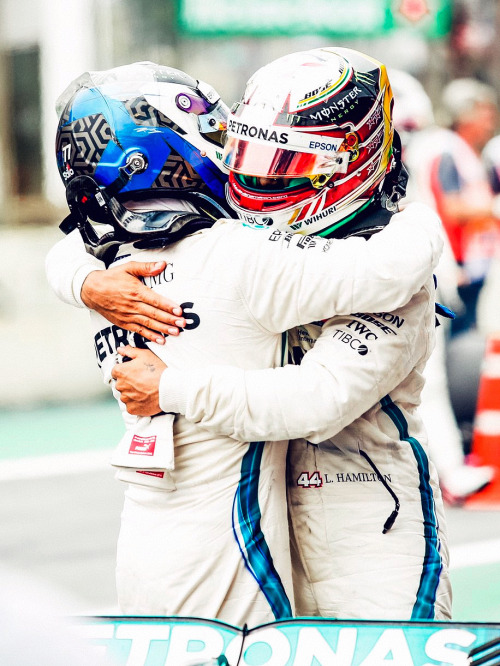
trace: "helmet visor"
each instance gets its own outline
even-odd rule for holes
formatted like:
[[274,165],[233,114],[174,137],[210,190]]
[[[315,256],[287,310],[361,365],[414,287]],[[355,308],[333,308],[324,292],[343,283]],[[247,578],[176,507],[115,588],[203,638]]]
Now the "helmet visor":
[[[223,161],[226,167],[239,174],[266,177],[308,177],[325,174],[330,176],[336,173],[346,173],[349,161],[349,151],[337,151],[327,154],[321,154],[305,152],[280,148],[263,143],[257,143],[229,135],[225,145]],[[317,142],[315,136],[312,142]]]
[[[276,125],[276,114],[270,109],[265,108],[256,113],[242,105],[233,108],[227,122],[227,136],[223,161],[226,167],[238,174],[266,177],[308,177],[324,174],[330,176],[336,173],[346,173],[350,154],[344,148],[345,133],[332,134],[327,136],[309,132],[297,131],[291,122],[287,125]],[[293,117],[287,116],[290,122]]]

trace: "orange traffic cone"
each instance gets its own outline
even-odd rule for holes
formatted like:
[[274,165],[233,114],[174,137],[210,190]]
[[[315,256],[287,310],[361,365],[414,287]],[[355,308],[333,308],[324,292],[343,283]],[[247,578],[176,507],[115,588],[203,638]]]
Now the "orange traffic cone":
[[471,456],[477,465],[488,465],[495,468],[495,475],[492,481],[487,487],[470,498],[465,503],[465,508],[486,509],[492,508],[500,510],[500,333],[488,338],[481,371],[476,412],[473,429]]

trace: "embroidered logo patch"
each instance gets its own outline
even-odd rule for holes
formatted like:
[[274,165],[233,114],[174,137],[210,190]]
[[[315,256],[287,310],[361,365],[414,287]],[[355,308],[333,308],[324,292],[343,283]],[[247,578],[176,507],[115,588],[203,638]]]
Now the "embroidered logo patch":
[[154,455],[156,439],[156,436],[143,437],[138,435],[134,435],[129,449],[129,454],[152,456]]

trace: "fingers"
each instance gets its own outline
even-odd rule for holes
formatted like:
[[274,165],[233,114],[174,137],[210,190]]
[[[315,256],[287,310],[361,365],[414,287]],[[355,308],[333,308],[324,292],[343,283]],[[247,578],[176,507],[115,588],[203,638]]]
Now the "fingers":
[[126,345],[117,348],[117,351],[121,356],[131,358],[133,359],[138,357],[139,355],[139,348],[131,346],[132,345]]
[[[135,277],[141,277],[154,276],[159,274],[166,268],[167,264],[165,261],[153,262],[139,262],[131,261],[123,266],[127,273]],[[166,311],[178,316],[182,315],[182,310],[178,304],[149,290],[151,293],[148,298],[143,296],[141,288],[141,297],[144,302],[148,302],[155,308]]]
[[[133,332],[138,334],[146,340],[156,343],[160,345],[165,345],[165,338],[156,331],[140,326],[132,324],[128,324],[127,326],[122,326]],[[174,330],[177,332],[170,334],[173,335],[178,335],[177,329]]]
[[145,349],[136,347],[129,345],[123,345],[117,348],[117,352],[122,356],[133,360],[137,359],[140,361],[146,362],[163,367],[167,367],[166,366],[163,361],[162,361],[149,349]]
[[89,308],[95,310],[115,325],[141,335],[147,340],[162,344],[166,335],[176,336],[186,325],[186,321],[182,314],[182,308],[175,302],[159,294],[142,283],[139,277],[158,274],[166,268],[166,262],[131,262],[100,271],[93,271],[87,276],[81,291],[82,299]]
[[174,301],[157,293],[156,291],[145,286],[141,283],[137,283],[135,292],[130,294],[131,298],[139,304],[144,306],[144,311],[142,314],[150,313],[157,320],[172,323],[174,318],[178,318],[182,316],[182,308]]
[[[117,351],[119,355],[130,360],[133,360],[139,357],[141,351],[150,351],[148,350],[142,350],[136,347],[129,345],[124,345],[117,348]],[[119,383],[123,381],[123,376],[127,370],[125,370],[122,363],[117,362],[113,367],[111,371],[111,377],[116,380],[115,387],[118,391],[122,391],[125,387]]]
[[[148,297],[148,304],[141,298],[141,302],[137,303],[136,308],[137,312],[136,317],[136,321],[147,328],[154,329],[167,334],[176,334],[179,328],[185,328],[186,322],[185,317],[177,315],[172,312],[173,309],[178,309],[182,312],[175,303],[165,298],[161,299],[152,299],[150,294],[158,295],[150,289],[144,288],[149,292]],[[168,328],[176,329],[176,331],[169,331]]]
[[[136,309],[138,310],[132,315],[121,314],[112,318],[108,316],[109,319],[119,326],[142,336],[147,340],[161,344],[165,343],[164,336],[178,336],[180,332],[186,325],[186,321],[183,317],[179,317],[172,315],[168,315],[159,311],[155,311],[138,302]],[[150,317],[139,313],[139,311],[149,311]],[[161,317],[162,321],[155,317]]]
[[120,398],[129,413],[140,416],[151,416],[162,411],[159,405],[158,387],[161,375],[166,366],[151,350],[134,347],[130,345],[125,345],[117,349],[120,356],[127,357],[130,361],[126,363],[118,363],[112,368],[111,375],[115,382],[114,387],[120,394]]
[[120,322],[120,326],[134,333],[136,333],[148,341],[154,342],[160,345],[165,345],[165,336],[178,336],[180,331],[178,328],[161,326],[165,331],[164,335],[156,330],[151,329],[133,323],[125,322]]
[[150,295],[149,302],[152,307],[161,312],[169,313],[174,316],[178,317],[182,316],[182,308],[175,302],[163,296],[152,290],[148,290],[151,292]]
[[[143,324],[148,328],[154,328],[155,325],[162,324],[168,325],[172,327],[183,328],[185,325],[185,320],[182,316],[182,308],[174,301],[166,297],[159,294],[151,288],[147,287],[135,278],[131,277],[130,270],[126,267],[130,264],[127,264],[123,267],[117,267],[117,269],[123,269],[128,276],[129,282],[123,282],[123,284],[117,285],[114,300],[115,307],[119,308],[122,299],[124,302],[123,310],[125,311],[125,302],[127,305],[127,310],[132,311],[137,322],[140,318],[149,318],[153,321],[151,326],[146,322]],[[161,332],[172,334],[176,334],[162,330]]]
[[126,268],[127,272],[136,277],[145,276],[150,276],[157,275],[163,271],[167,265],[165,261],[153,262],[141,262],[131,261],[124,265]]

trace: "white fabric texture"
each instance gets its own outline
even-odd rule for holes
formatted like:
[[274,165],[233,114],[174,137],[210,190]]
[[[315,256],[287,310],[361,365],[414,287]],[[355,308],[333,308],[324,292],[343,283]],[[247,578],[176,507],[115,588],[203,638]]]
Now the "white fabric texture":
[[[436,470],[428,458],[426,434],[417,410],[424,381],[422,373],[434,343],[434,289],[432,280],[404,306],[390,313],[356,313],[297,328],[288,335],[292,353],[304,354],[301,365],[269,370],[246,370],[214,366],[187,372],[163,372],[161,390],[168,390],[169,373],[183,387],[187,418],[216,433],[239,438],[298,438],[290,443],[288,462],[288,502],[292,531],[295,595],[298,615],[364,619],[412,619],[450,619],[451,603],[445,518]],[[360,449],[367,454],[401,501],[401,512],[390,532],[383,536],[382,529],[395,504],[388,491],[377,479],[377,474],[360,453]],[[432,591],[424,603],[420,588],[423,579]]]
[[[430,269],[434,269],[442,251],[441,224],[437,216],[422,204],[414,203],[402,212],[394,216],[389,226],[374,237],[368,245],[361,237],[337,241],[324,241],[318,238],[313,240],[327,250],[332,265],[325,270],[329,279],[336,281],[337,293],[331,312],[346,314],[354,310],[393,309],[407,302],[413,293],[423,284]],[[81,305],[80,291],[83,280],[76,281],[79,269],[85,266],[88,272],[104,265],[86,252],[78,233],[74,232],[57,243],[49,252],[46,259],[46,272],[50,286],[63,301],[75,305]],[[235,242],[241,242],[243,247],[252,238],[251,247],[247,252],[241,246],[232,261],[240,260],[256,269],[258,264],[252,261],[250,255],[264,247],[272,232],[262,232],[258,240],[248,235],[251,230],[245,228],[243,237],[237,231],[234,240],[229,238],[225,242],[231,257]],[[231,227],[241,228],[238,222],[221,221],[226,230]],[[308,269],[314,271],[313,264],[323,250],[318,250],[311,259]],[[277,270],[267,269],[270,276],[276,277],[281,263],[277,261]],[[293,246],[299,243],[298,238],[293,240]],[[280,243],[281,252],[287,246]]]

